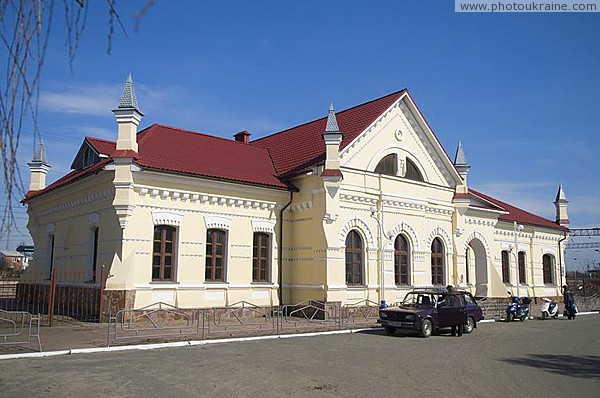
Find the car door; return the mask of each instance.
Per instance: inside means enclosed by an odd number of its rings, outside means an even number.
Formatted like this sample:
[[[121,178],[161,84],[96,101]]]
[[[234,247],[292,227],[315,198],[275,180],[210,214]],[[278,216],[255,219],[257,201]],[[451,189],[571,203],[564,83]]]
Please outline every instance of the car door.
[[[454,325],[462,325],[467,323],[467,316],[466,307],[461,295],[455,294],[446,294],[438,306],[438,317],[439,327],[448,327]]]

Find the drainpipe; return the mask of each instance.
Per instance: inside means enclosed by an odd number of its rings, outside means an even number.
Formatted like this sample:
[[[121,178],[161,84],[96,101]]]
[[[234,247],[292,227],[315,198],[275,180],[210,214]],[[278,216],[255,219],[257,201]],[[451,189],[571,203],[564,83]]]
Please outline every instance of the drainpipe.
[[[558,289],[562,289],[563,283],[563,273],[562,256],[561,243],[568,238],[567,233],[569,232],[565,231],[564,232],[564,237],[558,241],[558,251],[559,261],[560,281],[560,288]],[[565,268],[565,272],[566,274],[566,270]]]
[[[282,264],[283,260],[282,256],[283,252],[283,214],[286,209],[291,205],[293,198],[293,191],[290,191],[290,199],[288,203],[280,210],[279,215],[279,222],[280,220],[279,231],[280,241],[278,247],[278,283],[279,287],[278,292],[278,297],[279,305],[282,305],[282,292],[283,288],[282,283]]]

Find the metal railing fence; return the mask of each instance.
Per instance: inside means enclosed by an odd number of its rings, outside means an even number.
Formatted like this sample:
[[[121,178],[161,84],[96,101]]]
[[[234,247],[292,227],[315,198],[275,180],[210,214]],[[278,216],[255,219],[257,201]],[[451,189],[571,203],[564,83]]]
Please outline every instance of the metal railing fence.
[[[314,300],[308,300],[292,305],[270,306],[262,306],[243,301],[225,307],[203,308],[180,308],[160,302],[138,309],[124,309],[108,315],[108,325],[107,342],[108,346],[121,341],[142,341],[184,338],[205,339],[245,336],[278,335],[310,331],[338,330],[348,328],[377,326],[376,320],[378,316],[376,303],[366,301],[342,306],[338,303],[326,303]]]
[[[104,271],[99,271],[97,275],[87,272],[53,269],[52,272],[31,272],[27,271],[20,273],[0,274],[0,309],[7,311],[21,311],[33,314],[42,314],[42,323],[52,326],[55,321],[66,321],[74,319],[82,321],[99,321],[100,310],[101,306]]]

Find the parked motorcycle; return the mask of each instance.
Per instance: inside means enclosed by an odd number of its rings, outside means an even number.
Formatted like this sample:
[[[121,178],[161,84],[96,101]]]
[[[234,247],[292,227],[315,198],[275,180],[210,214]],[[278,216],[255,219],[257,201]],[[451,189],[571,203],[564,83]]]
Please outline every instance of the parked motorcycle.
[[[556,300],[552,300],[548,298],[541,298],[544,302],[542,305],[541,309],[541,313],[542,317],[543,320],[550,317],[556,319],[558,316],[558,303]]]
[[[529,309],[530,299],[526,297],[521,298],[517,297],[513,297],[506,310],[506,319],[508,323],[515,319],[525,320],[529,315]]]

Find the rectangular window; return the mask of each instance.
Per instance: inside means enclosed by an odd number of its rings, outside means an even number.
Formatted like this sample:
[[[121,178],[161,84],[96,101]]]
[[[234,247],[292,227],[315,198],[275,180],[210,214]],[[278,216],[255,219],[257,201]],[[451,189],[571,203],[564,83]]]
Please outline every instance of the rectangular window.
[[[509,256],[509,252],[507,251],[502,251],[501,253],[502,273],[502,277],[503,283],[507,284],[510,283],[510,275]]]
[[[269,282],[270,255],[270,235],[265,233],[254,233],[253,242],[253,282]]]
[[[49,280],[52,276],[53,268],[54,252],[55,240],[55,236],[53,235],[49,235],[48,240],[48,257],[47,261],[48,267],[47,266],[48,272],[48,278]]]
[[[226,253],[226,232],[221,230],[213,229],[209,229],[207,232],[206,249],[205,276],[205,281],[216,281],[223,282],[225,279]]]
[[[93,231],[93,242],[91,263],[92,267],[91,266],[92,278],[92,282],[96,282],[98,278],[97,277],[97,271],[98,273],[97,266],[98,249],[99,235],[99,228],[95,227]]]
[[[176,242],[176,231],[175,227],[160,225],[154,228],[153,250],[152,271],[152,281],[174,281],[174,268],[176,264],[175,250]]]
[[[518,262],[519,284],[527,284],[526,277],[525,256],[525,252],[519,252],[518,255]]]

